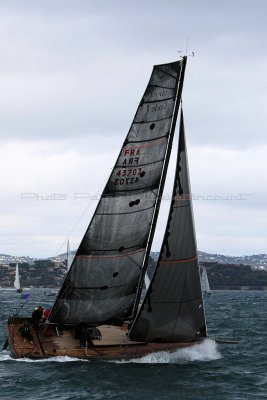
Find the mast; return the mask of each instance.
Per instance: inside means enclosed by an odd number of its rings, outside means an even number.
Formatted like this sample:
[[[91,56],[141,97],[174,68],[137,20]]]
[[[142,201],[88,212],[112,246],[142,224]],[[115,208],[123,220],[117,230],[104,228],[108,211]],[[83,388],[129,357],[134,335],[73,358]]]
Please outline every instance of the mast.
[[[171,132],[169,138],[168,145],[164,162],[159,188],[159,192],[157,197],[156,204],[150,230],[146,251],[138,284],[138,287],[132,315],[132,322],[135,318],[137,313],[142,291],[143,284],[145,277],[146,270],[148,265],[148,261],[151,249],[155,231],[159,212],[161,201],[161,199],[164,187],[171,153],[173,140],[177,119],[182,94],[184,78],[186,65],[187,61],[186,55],[183,59],[182,70],[181,68],[180,78],[177,82],[176,89],[176,97],[172,120],[171,127]]]

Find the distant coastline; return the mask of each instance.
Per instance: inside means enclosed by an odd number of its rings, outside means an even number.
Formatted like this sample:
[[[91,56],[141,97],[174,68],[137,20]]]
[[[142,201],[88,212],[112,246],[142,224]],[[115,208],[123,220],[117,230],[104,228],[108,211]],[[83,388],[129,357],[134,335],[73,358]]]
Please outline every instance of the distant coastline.
[[[259,254],[251,255],[235,256],[204,252],[202,251],[198,251],[199,262],[216,262],[224,264],[242,264],[249,265],[253,268],[264,269],[267,271],[267,254]],[[27,256],[16,256],[5,254],[0,254],[0,264],[23,263],[34,264],[35,261],[42,261],[49,260],[58,263],[65,262],[67,254],[65,252],[54,257],[50,257],[46,259],[36,258],[31,257]],[[159,252],[151,251],[150,255],[153,260],[157,259],[159,255]],[[72,251],[71,254],[75,255],[76,251]]]
[[[200,267],[205,266],[207,272],[211,290],[267,290],[267,271],[262,267],[254,267],[240,263],[224,263],[215,261],[209,262],[205,261],[201,261],[202,257],[200,257]],[[45,260],[36,260],[32,263],[24,262],[19,263],[19,268],[22,287],[56,289],[60,288],[65,278],[67,270],[66,261],[52,261],[50,258]],[[15,273],[16,263],[0,263],[0,288],[13,288]],[[151,278],[157,262],[158,253],[152,253],[149,259],[148,272],[149,277]]]

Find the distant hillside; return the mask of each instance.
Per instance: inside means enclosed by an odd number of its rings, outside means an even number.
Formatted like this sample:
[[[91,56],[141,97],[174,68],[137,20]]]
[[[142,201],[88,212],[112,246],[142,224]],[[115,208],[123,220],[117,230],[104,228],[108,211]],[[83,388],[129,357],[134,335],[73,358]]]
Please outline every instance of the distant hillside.
[[[238,264],[226,264],[215,262],[200,262],[200,268],[205,267],[206,269],[211,290],[234,290],[232,289],[241,290],[267,290],[267,271],[263,270],[252,269],[249,265]],[[156,265],[156,261],[151,258],[149,263],[148,270],[148,274],[151,280]]]
[[[232,289],[241,289],[245,290],[258,289],[267,290],[267,271],[263,270],[254,270],[248,265],[225,264],[213,262],[205,262],[200,264],[200,266],[205,266],[206,269],[211,290]]]
[[[242,256],[232,256],[216,254],[210,254],[205,252],[199,251],[198,253],[200,262],[217,262],[225,264],[243,264],[253,266],[251,267],[261,268],[261,267],[267,270],[267,254],[262,254],[247,256],[248,255]]]
[[[267,290],[267,271],[253,270],[250,266],[244,265],[228,264],[204,262],[200,264],[206,267],[211,289],[263,289]],[[60,287],[62,284],[67,272],[66,263],[60,262],[54,262],[50,260],[36,260],[33,264],[23,263],[19,264],[19,268],[22,287],[48,287],[53,288]],[[0,264],[0,287],[13,287],[15,273],[16,263]],[[150,257],[149,262],[148,273],[151,278],[157,262]]]
[[[241,264],[250,265],[254,268],[267,269],[267,254],[262,254],[247,256],[232,256],[217,254],[213,254],[201,251],[199,251],[199,262],[214,262],[234,264]],[[13,256],[4,254],[0,254],[0,264],[19,263],[25,263],[32,264],[38,259],[25,256]],[[65,262],[67,255],[66,253],[62,253],[57,256],[48,258],[50,260],[54,262]],[[153,259],[157,259],[159,255],[159,252],[151,252],[150,255]],[[71,254],[75,255],[76,251],[72,251]]]
[[[216,254],[212,254],[200,251],[198,251],[199,259],[200,262],[216,262],[226,264],[243,264],[252,266],[254,268],[258,268],[267,270],[267,254],[263,254],[247,256],[232,256]],[[151,252],[151,256],[153,259],[157,259],[159,255],[159,252]]]
[[[67,269],[65,263],[55,263],[49,260],[36,260],[33,264],[23,263],[19,264],[19,270],[21,286],[24,287],[43,287],[52,288],[59,287],[62,285]],[[4,264],[0,265],[0,287],[13,287],[15,275],[15,271],[16,265],[14,262],[9,264]]]

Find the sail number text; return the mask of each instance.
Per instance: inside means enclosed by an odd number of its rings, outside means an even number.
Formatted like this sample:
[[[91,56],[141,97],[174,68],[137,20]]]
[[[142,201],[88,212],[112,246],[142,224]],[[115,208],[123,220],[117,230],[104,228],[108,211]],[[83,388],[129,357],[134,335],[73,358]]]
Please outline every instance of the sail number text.
[[[115,174],[120,177],[120,176],[124,177],[125,176],[138,175],[142,172],[142,168],[138,168],[133,169],[124,169],[120,170]]]
[[[127,184],[125,185],[133,184],[139,182],[139,176],[142,176],[141,177],[146,173],[142,171],[142,168],[138,167],[140,152],[140,148],[135,148],[133,149],[123,149],[122,157],[123,155],[122,167],[126,167],[119,170],[116,173],[117,178],[114,180],[114,184],[117,185],[122,185]],[[136,166],[136,168],[127,168],[127,166]]]
[[[123,185],[125,182],[128,186],[128,184],[133,184],[138,182],[139,180],[139,178],[137,177],[133,177],[131,178],[127,178],[123,179],[125,178],[119,179],[120,178],[115,179],[115,185]]]

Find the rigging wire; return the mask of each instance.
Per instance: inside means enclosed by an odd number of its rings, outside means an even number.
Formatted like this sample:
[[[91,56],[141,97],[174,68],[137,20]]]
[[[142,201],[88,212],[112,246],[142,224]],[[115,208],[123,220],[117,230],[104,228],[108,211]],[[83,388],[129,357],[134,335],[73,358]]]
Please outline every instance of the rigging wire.
[[[102,191],[103,188],[107,180],[106,177],[105,179],[101,184],[98,189],[96,193],[91,200],[86,206],[84,210],[75,223],[69,232],[61,245],[57,251],[55,255],[55,257],[57,257],[64,246],[65,246],[71,235],[78,225],[90,207],[95,199],[95,197],[99,195],[100,191]],[[113,167],[109,169],[111,170]]]

